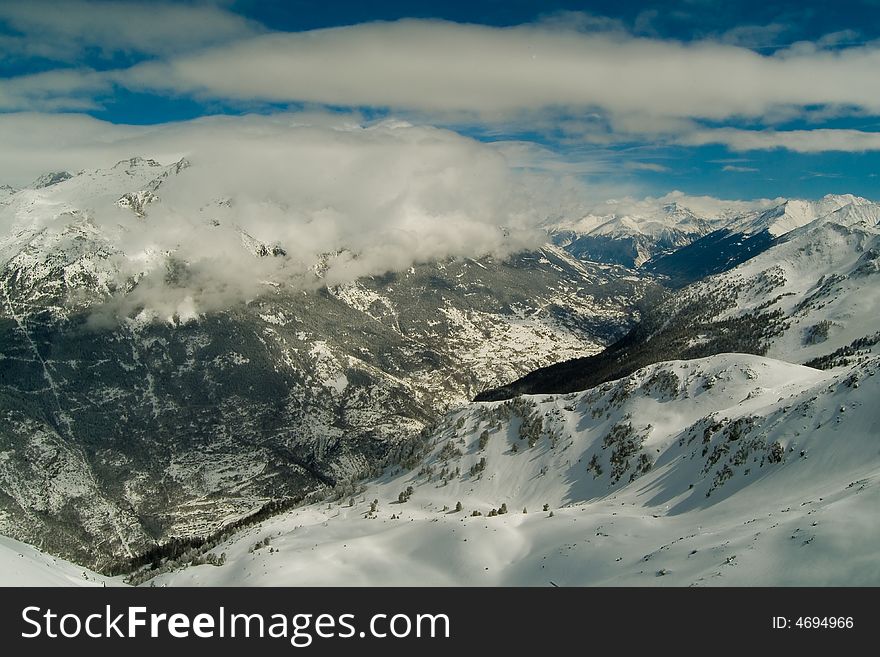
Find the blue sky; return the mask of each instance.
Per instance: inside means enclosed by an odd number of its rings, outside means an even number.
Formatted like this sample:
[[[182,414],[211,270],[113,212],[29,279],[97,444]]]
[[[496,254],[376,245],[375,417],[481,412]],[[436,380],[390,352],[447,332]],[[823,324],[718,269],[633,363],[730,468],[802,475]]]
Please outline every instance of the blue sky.
[[[159,125],[211,116],[300,112],[356,113],[364,121],[392,118],[447,128],[498,146],[499,151],[516,155],[517,166],[576,176],[597,188],[623,188],[657,196],[673,189],[725,198],[792,196],[810,197],[847,192],[880,198],[880,84],[880,2],[724,2],[697,0],[658,3],[489,1],[459,2],[315,2],[311,0],[149,3],[92,0],[0,2],[0,123],[24,112],[63,121],[78,113],[115,125]]]

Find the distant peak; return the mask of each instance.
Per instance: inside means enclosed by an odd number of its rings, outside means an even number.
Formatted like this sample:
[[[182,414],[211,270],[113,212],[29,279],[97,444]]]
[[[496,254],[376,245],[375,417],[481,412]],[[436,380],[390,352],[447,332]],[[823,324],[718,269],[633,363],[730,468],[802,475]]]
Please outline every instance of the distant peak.
[[[60,183],[73,177],[72,173],[65,171],[58,171],[45,173],[40,176],[32,183],[31,188],[35,189],[39,189]]]
[[[692,210],[676,201],[672,201],[662,206],[662,210],[669,216],[674,217],[695,217],[696,215]]]
[[[155,160],[142,158],[144,157],[136,156],[128,159],[121,160],[114,165],[113,169],[120,168],[147,167],[159,167],[162,165]]]
[[[872,201],[852,194],[827,194],[821,199],[823,201],[836,204],[842,207],[842,206],[851,204],[858,205],[867,205],[872,204]]]

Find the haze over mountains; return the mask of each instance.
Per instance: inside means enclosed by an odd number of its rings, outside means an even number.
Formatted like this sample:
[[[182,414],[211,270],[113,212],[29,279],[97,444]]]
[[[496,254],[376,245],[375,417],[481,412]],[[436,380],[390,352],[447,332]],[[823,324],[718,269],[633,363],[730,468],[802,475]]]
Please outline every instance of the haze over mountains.
[[[358,262],[381,252],[381,243],[314,239],[305,249],[279,219],[298,213],[280,201],[218,195],[188,159],[165,163],[133,156],[105,169],[43,175],[32,185],[0,195],[0,269],[2,342],[0,346],[0,532],[98,570],[122,572],[173,539],[191,541],[182,549],[149,560],[155,567],[132,581],[205,584],[373,582],[367,574],[405,553],[408,583],[533,584],[641,583],[663,571],[664,583],[731,583],[754,583],[777,572],[779,584],[812,581],[810,571],[850,540],[848,563],[827,571],[822,583],[851,582],[876,538],[866,523],[878,472],[873,410],[880,205],[851,195],[744,203],[672,197],[610,203],[608,215],[485,228],[494,245],[478,242],[392,257],[401,266],[380,271]],[[798,569],[779,569],[794,544],[781,539],[783,531],[799,537],[817,518]],[[504,503],[508,513],[485,517]],[[262,509],[259,526],[246,519]]]

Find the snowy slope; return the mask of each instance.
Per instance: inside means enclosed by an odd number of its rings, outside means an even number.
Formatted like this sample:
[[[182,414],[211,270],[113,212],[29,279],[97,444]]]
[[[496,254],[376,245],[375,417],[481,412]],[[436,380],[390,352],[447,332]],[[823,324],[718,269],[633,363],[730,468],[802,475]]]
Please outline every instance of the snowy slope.
[[[732,270],[692,286],[677,300],[677,305],[683,306],[701,299],[725,299],[711,319],[716,322],[771,313],[767,320],[767,356],[802,363],[831,353],[877,331],[876,320],[880,313],[880,205],[866,202],[844,205],[788,233],[781,243]]]
[[[224,566],[195,566],[160,575],[154,582],[161,585],[713,585],[878,585],[880,565],[875,555],[880,529],[875,521],[880,495],[877,398],[880,391],[878,358],[844,371],[824,372],[756,356],[722,355],[696,361],[662,363],[592,390],[563,396],[525,397],[500,403],[476,404],[448,416],[428,438],[427,452],[413,470],[390,473],[370,483],[354,500],[311,504],[260,524],[213,548],[228,555]],[[491,517],[486,514],[504,504],[509,513]],[[398,503],[398,495],[412,485],[409,501]],[[379,500],[375,514],[369,510],[373,499]]]
[[[847,211],[870,211],[874,205],[871,201],[851,195],[827,195],[817,201],[788,200],[767,209],[755,209],[733,217],[708,234],[695,239],[675,250],[658,254],[643,266],[646,271],[665,276],[673,287],[681,287],[712,275],[726,272],[751,259],[777,244],[786,240],[800,228],[817,223],[827,217]]]
[[[810,201],[791,199],[767,210],[748,213],[725,226],[729,231],[750,235],[766,230],[774,237],[778,237],[849,205],[856,207],[872,205],[870,200],[848,194],[842,195],[829,194],[816,201]]]
[[[120,585],[119,581],[104,576],[61,559],[50,556],[28,545],[0,535],[0,586],[89,586]]]

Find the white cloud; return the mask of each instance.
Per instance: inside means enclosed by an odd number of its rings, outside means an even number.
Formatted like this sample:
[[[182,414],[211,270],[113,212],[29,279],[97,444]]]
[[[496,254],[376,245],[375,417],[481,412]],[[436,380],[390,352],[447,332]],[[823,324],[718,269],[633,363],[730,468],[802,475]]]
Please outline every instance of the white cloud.
[[[721,171],[730,172],[747,173],[751,172],[755,172],[760,171],[756,168],[752,167],[737,165],[724,165]]]
[[[97,103],[92,99],[95,95],[107,92],[112,86],[106,75],[87,69],[58,69],[26,76],[22,76],[0,80],[0,110],[6,111],[23,110],[51,111],[66,110],[85,110],[97,108]]]
[[[710,144],[723,144],[733,151],[741,151],[784,149],[801,153],[814,153],[831,151],[863,152],[880,150],[880,132],[870,132],[848,129],[822,129],[777,131],[773,130],[747,130],[731,128],[719,128],[708,130],[696,130],[682,135],[677,138],[678,143],[689,146],[698,146]]]
[[[579,32],[541,24],[504,28],[405,19],[394,23],[375,23],[305,32],[263,35],[161,62],[145,63],[119,75],[120,81],[131,86],[227,99],[306,102],[345,106],[379,106],[431,112],[469,112],[484,119],[552,109],[598,109],[616,116],[725,119],[738,116],[761,117],[788,107],[827,105],[880,113],[880,91],[874,83],[880,63],[880,49],[873,45],[833,51],[815,47],[805,51],[791,50],[764,56],[748,49],[710,41],[687,44],[611,33]]]
[[[119,87],[162,94],[178,94],[248,106],[265,102],[384,108],[417,122],[524,128],[566,143],[602,145],[629,141],[697,145],[722,142],[735,150],[786,148],[799,152],[876,150],[877,134],[847,130],[816,129],[787,132],[706,128],[703,119],[721,123],[755,118],[767,126],[802,118],[817,124],[839,115],[880,116],[880,88],[873,82],[880,67],[880,44],[841,48],[855,32],[834,33],[814,43],[802,42],[768,55],[735,44],[766,42],[785,31],[781,25],[739,27],[713,39],[690,43],[632,36],[620,23],[585,14],[556,14],[539,23],[503,28],[420,20],[374,23],[296,33],[270,33],[215,5],[70,0],[60,11],[48,11],[45,0],[0,7],[0,16],[25,33],[1,38],[13,48],[74,53],[91,46],[110,52],[129,50],[161,56],[130,68],[105,71],[69,68],[0,80],[0,110],[90,110]]]
[[[772,23],[765,25],[739,25],[721,34],[719,40],[724,43],[754,49],[781,47],[780,41],[783,35],[792,30],[793,26],[779,23]]]
[[[673,202],[704,216],[720,216],[724,214],[744,213],[752,210],[769,208],[782,202],[784,198],[744,200],[723,199],[702,195],[690,195],[678,190],[674,190],[662,196],[640,198],[626,197],[615,199],[610,199],[590,207],[589,212],[595,215],[603,216],[609,214],[640,216],[656,216],[658,209]]]
[[[635,161],[626,162],[625,168],[636,171],[667,172],[670,170],[667,166],[656,163]]]
[[[164,152],[159,148],[147,148],[148,135],[159,130],[154,127],[116,125],[81,114],[0,113],[0,143],[4,144],[0,152],[0,180],[17,187],[25,185],[45,171],[69,170],[75,172],[82,169],[103,167],[142,151],[162,159],[169,159],[179,151],[175,147]]]
[[[216,43],[224,43],[263,31],[261,26],[215,5],[206,3],[190,4],[167,2],[141,2],[133,1],[109,2],[98,0],[29,0],[25,2],[0,2],[0,19],[24,37],[19,39],[6,39],[2,57],[37,55],[52,58],[74,57],[88,48],[96,48],[106,55],[116,52],[155,54],[166,54],[195,49]]]
[[[172,309],[190,297],[201,311],[255,296],[266,280],[301,286],[307,271],[323,254],[343,252],[331,259],[325,281],[333,283],[453,256],[505,255],[542,242],[537,227],[549,214],[563,212],[560,199],[571,195],[570,180],[515,169],[497,149],[447,130],[396,122],[364,124],[354,115],[300,114],[214,118],[150,127],[115,126],[82,116],[0,115],[0,178],[14,174],[31,179],[37,171],[106,167],[120,159],[140,155],[168,162],[185,155],[193,164],[159,189],[160,201],[150,205],[144,221],[112,204],[119,197],[84,196],[80,206],[127,255],[122,271],[133,274],[149,259],[143,254],[171,252],[189,265],[186,282],[169,287],[161,267],[152,271],[117,310],[128,312],[142,304]],[[242,248],[240,230],[267,244],[281,244],[288,255],[281,258],[255,258]],[[13,206],[0,210],[0,233],[6,234],[15,218]],[[229,199],[231,205],[217,204],[218,199]]]

